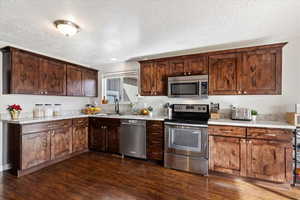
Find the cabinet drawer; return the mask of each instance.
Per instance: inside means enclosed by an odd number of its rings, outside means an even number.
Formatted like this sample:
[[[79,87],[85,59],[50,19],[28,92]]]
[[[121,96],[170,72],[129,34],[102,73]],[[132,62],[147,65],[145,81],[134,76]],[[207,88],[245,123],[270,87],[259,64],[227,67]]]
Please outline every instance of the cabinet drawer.
[[[27,124],[22,126],[22,134],[25,134],[38,132],[50,130],[61,128],[66,128],[72,126],[72,120],[58,120],[60,121],[55,121],[51,122],[41,123]]]
[[[163,130],[164,126],[164,123],[160,121],[147,121],[147,128],[155,130]]]
[[[209,135],[223,136],[240,137],[246,137],[246,128],[239,127],[225,126],[210,126],[208,127]]]
[[[73,119],[73,126],[78,126],[76,127],[81,126],[88,126],[88,118],[75,118],[77,119]]]
[[[278,129],[260,128],[248,128],[247,131],[247,138],[256,139],[276,140],[281,141],[292,141],[293,135],[292,131],[283,129]]]

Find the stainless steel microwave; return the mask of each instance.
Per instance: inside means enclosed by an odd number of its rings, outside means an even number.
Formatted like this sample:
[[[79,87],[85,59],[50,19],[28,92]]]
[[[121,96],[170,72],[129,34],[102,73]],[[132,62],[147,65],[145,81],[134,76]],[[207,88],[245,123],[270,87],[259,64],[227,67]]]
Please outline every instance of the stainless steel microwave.
[[[208,75],[197,75],[193,76],[186,76],[168,77],[168,97],[183,97],[187,98],[192,97],[204,98],[208,98]]]

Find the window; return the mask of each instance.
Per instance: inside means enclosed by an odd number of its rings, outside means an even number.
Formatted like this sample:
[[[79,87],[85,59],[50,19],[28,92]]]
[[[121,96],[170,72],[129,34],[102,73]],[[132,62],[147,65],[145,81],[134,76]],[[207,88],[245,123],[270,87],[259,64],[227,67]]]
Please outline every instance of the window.
[[[102,83],[103,87],[103,96],[107,99],[109,104],[113,104],[117,98],[121,103],[126,103],[135,102],[137,98],[138,92],[138,84],[137,73],[135,72],[125,72],[127,73],[113,74],[106,74],[104,75]]]

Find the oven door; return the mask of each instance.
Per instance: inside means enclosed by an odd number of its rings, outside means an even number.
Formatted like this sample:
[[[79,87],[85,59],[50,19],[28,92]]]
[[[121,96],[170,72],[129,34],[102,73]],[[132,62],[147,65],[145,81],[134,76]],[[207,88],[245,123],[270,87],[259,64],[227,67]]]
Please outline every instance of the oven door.
[[[170,122],[165,122],[165,153],[172,153],[181,155],[192,156],[203,157],[208,158],[208,131],[207,125],[198,125],[174,123]]]
[[[168,96],[171,97],[199,97],[200,95],[200,88],[199,81],[169,81],[168,84]]]

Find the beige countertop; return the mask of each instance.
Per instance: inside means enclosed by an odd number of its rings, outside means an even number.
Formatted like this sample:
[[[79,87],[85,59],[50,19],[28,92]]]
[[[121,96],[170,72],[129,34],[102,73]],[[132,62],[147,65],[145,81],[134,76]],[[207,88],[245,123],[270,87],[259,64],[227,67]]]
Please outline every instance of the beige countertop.
[[[87,117],[110,118],[126,119],[147,120],[164,121],[165,117],[163,116],[155,116],[151,117],[142,115],[126,114],[119,115],[113,114],[102,114],[92,115],[78,114],[76,115],[67,115],[55,117],[41,118],[31,118],[33,117],[22,118],[18,120],[8,120],[2,119],[3,122],[18,124],[26,124],[43,122],[59,120],[78,118]],[[293,129],[296,129],[296,126],[291,125],[285,122],[271,121],[242,121],[227,119],[223,119],[213,120],[211,119],[208,121],[208,125],[220,125],[248,127],[269,128]]]
[[[22,124],[38,123],[43,122],[52,121],[70,119],[77,118],[90,117],[105,118],[109,118],[128,119],[147,120],[164,121],[164,117],[160,116],[156,116],[152,117],[142,115],[126,114],[119,115],[115,114],[111,114],[107,115],[103,114],[92,115],[78,114],[76,115],[66,115],[54,117],[35,118],[31,117],[20,118],[19,120],[8,120],[2,119],[2,121],[7,123]]]
[[[289,124],[285,122],[273,121],[243,121],[227,119],[222,119],[214,120],[210,119],[208,123],[210,125],[224,125],[233,126],[250,127],[267,128],[271,128],[290,129],[296,129],[296,126],[292,125]]]

